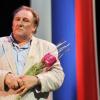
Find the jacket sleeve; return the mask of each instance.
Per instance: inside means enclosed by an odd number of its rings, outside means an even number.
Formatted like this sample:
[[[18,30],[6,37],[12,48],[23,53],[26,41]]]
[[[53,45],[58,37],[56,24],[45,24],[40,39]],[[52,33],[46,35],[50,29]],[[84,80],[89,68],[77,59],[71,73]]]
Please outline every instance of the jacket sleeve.
[[[50,49],[50,52],[53,48],[54,52],[53,53],[56,57],[57,58],[57,62],[53,65],[51,70],[43,73],[41,73],[37,75],[41,83],[41,92],[46,92],[53,91],[61,87],[62,84],[64,80],[64,72],[62,67],[61,66],[60,62],[58,58],[58,52],[55,46],[53,45],[49,45],[49,49],[48,52]]]
[[[9,72],[11,71],[7,70],[7,66],[9,66],[9,64],[8,64],[6,59],[5,56],[2,44],[4,43],[2,42],[3,40],[4,39],[0,38],[0,86],[2,89],[3,91],[4,89],[4,83],[5,75]]]
[[[6,70],[0,70],[0,86],[2,89],[3,91],[4,89],[4,83],[5,75],[10,72]]]
[[[64,75],[63,71],[60,67],[59,63],[58,62],[52,67],[54,68],[50,71],[43,73],[37,75],[40,80],[41,84],[41,92],[46,92],[53,91],[59,88],[62,84],[64,79]],[[59,66],[59,67],[58,68],[58,66]]]

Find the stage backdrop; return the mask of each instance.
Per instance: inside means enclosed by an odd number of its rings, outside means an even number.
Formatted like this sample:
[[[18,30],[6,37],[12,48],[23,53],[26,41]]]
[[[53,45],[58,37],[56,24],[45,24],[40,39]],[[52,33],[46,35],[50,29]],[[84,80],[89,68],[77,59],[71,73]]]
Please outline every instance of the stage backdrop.
[[[95,29],[95,12],[93,12],[94,7],[93,0],[46,0],[31,0],[31,6],[39,12],[40,18],[40,24],[38,32],[38,36],[49,41],[51,41],[56,44],[62,41],[67,41],[67,43],[70,43],[70,50],[67,52],[65,54],[60,60],[65,73],[65,79],[63,84],[61,88],[53,93],[53,100],[99,100],[98,95],[98,79],[97,74],[98,76],[97,62],[96,43],[95,38],[96,40]]]

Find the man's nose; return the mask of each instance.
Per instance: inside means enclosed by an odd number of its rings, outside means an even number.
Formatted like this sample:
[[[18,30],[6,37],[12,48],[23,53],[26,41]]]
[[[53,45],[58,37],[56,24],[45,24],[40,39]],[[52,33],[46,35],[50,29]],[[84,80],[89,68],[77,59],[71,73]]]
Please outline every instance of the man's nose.
[[[18,24],[21,28],[23,25],[23,21],[21,19],[18,23]]]

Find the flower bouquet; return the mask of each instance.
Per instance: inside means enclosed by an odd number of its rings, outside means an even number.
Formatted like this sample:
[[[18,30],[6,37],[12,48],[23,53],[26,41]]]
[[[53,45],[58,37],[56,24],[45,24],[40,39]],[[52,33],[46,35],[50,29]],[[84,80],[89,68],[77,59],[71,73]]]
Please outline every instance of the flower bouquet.
[[[52,66],[55,62],[56,64],[57,59],[53,54],[52,56],[52,52],[55,52],[55,50],[51,50],[53,51],[49,52],[43,56],[43,57],[40,62],[35,64],[31,67],[30,68],[25,74],[26,75],[36,75],[44,71],[45,71],[45,72],[50,70],[51,68],[52,70]],[[70,46],[71,45],[66,43],[68,42],[65,41],[61,43],[60,42],[57,46],[58,52],[58,57],[59,59],[63,56],[64,52],[68,51]]]

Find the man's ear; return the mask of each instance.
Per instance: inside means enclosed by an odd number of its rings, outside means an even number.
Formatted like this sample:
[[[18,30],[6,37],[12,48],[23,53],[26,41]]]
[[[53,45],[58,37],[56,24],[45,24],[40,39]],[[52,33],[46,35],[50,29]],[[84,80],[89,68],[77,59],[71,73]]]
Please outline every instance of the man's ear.
[[[33,27],[32,30],[33,33],[35,33],[36,29],[36,27]]]

